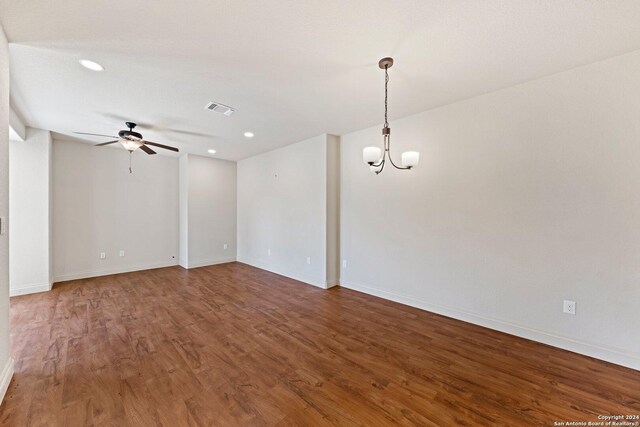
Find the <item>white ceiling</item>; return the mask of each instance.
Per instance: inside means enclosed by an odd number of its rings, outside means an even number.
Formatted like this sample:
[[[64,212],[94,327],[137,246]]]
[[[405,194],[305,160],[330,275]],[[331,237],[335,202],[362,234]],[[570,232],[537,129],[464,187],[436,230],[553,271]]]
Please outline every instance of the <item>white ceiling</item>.
[[[139,122],[145,139],[179,146],[184,151],[206,155],[207,148],[217,149],[216,157],[236,160],[324,133],[340,134],[382,123],[383,75],[376,62],[383,56],[393,56],[397,62],[390,72],[390,119],[397,118],[640,48],[640,2],[636,0],[521,0],[430,1],[334,0],[302,1],[123,0],[1,0],[0,20],[11,43],[12,101],[29,125],[67,135],[74,131],[112,134],[123,128],[124,119]],[[239,109],[231,119],[202,109],[208,101],[218,101]],[[102,72],[91,72],[77,64],[80,58],[92,59],[107,68]],[[248,141],[242,134],[249,129],[256,137]]]

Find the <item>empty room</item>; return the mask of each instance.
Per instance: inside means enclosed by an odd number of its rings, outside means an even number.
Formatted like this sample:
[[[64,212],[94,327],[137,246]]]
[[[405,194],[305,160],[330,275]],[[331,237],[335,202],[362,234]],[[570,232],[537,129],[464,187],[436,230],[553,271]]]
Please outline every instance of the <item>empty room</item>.
[[[0,426],[640,426],[640,2],[633,0],[372,0],[164,1],[0,0]]]

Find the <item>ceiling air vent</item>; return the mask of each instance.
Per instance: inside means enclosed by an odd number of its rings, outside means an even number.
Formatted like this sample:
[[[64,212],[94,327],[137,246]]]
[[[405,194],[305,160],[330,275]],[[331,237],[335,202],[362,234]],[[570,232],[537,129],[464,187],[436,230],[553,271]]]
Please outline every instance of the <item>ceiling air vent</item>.
[[[205,107],[205,109],[220,113],[226,116],[230,116],[234,114],[237,110],[233,108],[216,102],[209,102]]]

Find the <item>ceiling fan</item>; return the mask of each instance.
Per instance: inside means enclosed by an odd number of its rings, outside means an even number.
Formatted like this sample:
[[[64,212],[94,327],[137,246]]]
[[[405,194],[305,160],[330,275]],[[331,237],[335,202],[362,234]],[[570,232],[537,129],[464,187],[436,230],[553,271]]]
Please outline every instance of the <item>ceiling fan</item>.
[[[76,134],[112,138],[116,138],[115,140],[97,144],[94,146],[104,146],[119,142],[130,154],[139,148],[146,153],[150,155],[157,154],[150,146],[166,149],[172,151],[179,152],[178,148],[173,147],[145,140],[143,138],[142,134],[133,130],[138,124],[131,122],[125,122],[125,124],[128,128],[128,130],[120,130],[117,136],[80,132],[73,132]],[[131,157],[130,160],[129,171],[132,172],[131,167]]]

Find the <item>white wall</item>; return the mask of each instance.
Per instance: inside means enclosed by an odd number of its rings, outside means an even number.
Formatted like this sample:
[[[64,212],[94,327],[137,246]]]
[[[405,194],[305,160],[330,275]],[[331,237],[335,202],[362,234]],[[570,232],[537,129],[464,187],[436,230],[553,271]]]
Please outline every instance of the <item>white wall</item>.
[[[50,245],[50,189],[51,168],[50,168],[52,144],[50,132],[38,129],[27,128],[25,141],[10,141],[9,157],[10,171],[10,228],[11,239],[10,244],[10,295],[16,295],[51,290]]]
[[[8,42],[0,25],[0,217],[9,218],[9,95],[9,65]],[[9,317],[9,231],[7,226],[7,233],[0,235],[0,403],[3,398],[13,374],[13,363],[10,352]]]
[[[327,158],[327,134],[317,137],[238,162],[238,260],[265,269],[321,287],[327,287]],[[312,264],[306,263],[309,256]]]
[[[128,153],[120,147],[94,147],[87,144],[55,140],[53,144],[53,245],[55,281],[152,268],[177,264],[179,247],[179,229],[178,158],[158,155],[150,156],[140,151],[133,153],[133,174],[128,173]],[[99,252],[106,252],[107,258],[100,261]],[[118,256],[120,249],[125,251],[125,257]]]
[[[236,162],[228,161],[188,154],[187,159],[187,212],[188,260],[187,264],[188,268],[234,261],[236,260],[237,216],[237,190],[236,183],[237,177]]]
[[[341,272],[341,285],[640,369],[640,226],[640,52],[636,52],[391,122],[394,155],[413,148],[421,152],[421,165],[411,172],[388,169],[377,177],[362,163],[362,148],[381,138],[378,126],[342,136],[341,251],[349,266]],[[577,301],[577,316],[562,314],[563,299]]]

